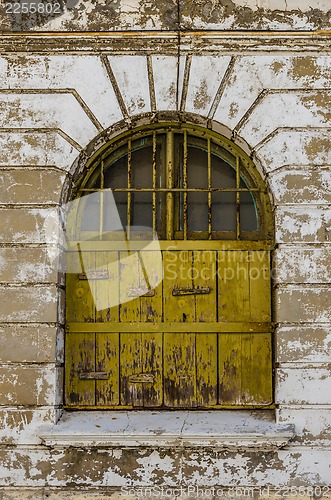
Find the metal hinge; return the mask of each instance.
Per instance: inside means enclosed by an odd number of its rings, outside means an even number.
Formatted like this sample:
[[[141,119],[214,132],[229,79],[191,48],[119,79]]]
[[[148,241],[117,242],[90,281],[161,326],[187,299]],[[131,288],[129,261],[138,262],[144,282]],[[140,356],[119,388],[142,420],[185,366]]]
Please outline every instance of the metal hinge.
[[[109,279],[109,274],[108,270],[104,270],[102,271],[92,271],[84,272],[79,275],[79,280],[96,280]]]
[[[82,372],[79,374],[79,378],[82,380],[108,380],[109,378],[109,372]]]
[[[199,286],[195,288],[191,287],[177,288],[175,287],[172,292],[173,297],[174,296],[187,295],[191,295],[208,294],[212,291],[211,287],[203,287]]]
[[[131,297],[151,297],[155,295],[155,291],[153,290],[149,290],[144,287],[137,287],[135,288],[130,288],[127,293],[128,296]]]
[[[149,373],[141,373],[139,374],[130,375],[128,379],[129,383],[153,383],[154,381],[154,375]]]

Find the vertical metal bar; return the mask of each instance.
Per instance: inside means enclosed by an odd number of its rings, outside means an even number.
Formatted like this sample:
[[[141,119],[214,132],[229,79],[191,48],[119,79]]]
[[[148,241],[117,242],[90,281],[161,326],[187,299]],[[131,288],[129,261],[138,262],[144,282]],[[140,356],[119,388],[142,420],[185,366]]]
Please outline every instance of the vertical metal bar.
[[[184,133],[183,150],[183,188],[186,189],[188,188],[187,164],[188,153],[187,140],[187,132],[185,129]],[[187,191],[183,191],[183,239],[187,241],[188,219],[188,195]]]
[[[127,154],[127,186],[129,190],[132,186],[132,143],[131,139],[132,138],[128,139]],[[132,216],[132,212],[131,208],[132,202],[132,196],[131,191],[128,191],[127,196],[127,239],[130,239],[131,220]]]
[[[153,135],[152,157],[152,185],[153,189],[152,196],[152,227],[155,232],[157,230],[157,226],[156,217],[157,217],[156,210],[157,201],[155,188],[156,189],[157,174],[156,155],[156,133],[154,130]]]
[[[167,178],[166,180],[168,189],[172,190],[173,186],[174,146],[174,135],[171,130],[167,132],[166,141],[166,172]],[[166,195],[166,240],[172,240],[173,236],[174,206],[173,193],[172,191],[168,191]]]
[[[240,160],[238,156],[236,158],[236,211],[236,239],[239,240],[240,238],[240,190],[239,192],[240,184]]]
[[[100,186],[101,190],[99,194],[100,198],[99,199],[100,205],[99,210],[100,210],[99,231],[99,238],[101,241],[102,237],[103,230],[104,212],[104,194],[102,190],[103,188],[104,190],[104,160],[101,160],[100,173]]]
[[[210,138],[208,138],[207,143],[207,151],[208,159],[207,157],[208,184],[208,239],[211,239],[212,235],[212,190],[211,192],[212,186],[212,180],[211,159],[211,143]]]

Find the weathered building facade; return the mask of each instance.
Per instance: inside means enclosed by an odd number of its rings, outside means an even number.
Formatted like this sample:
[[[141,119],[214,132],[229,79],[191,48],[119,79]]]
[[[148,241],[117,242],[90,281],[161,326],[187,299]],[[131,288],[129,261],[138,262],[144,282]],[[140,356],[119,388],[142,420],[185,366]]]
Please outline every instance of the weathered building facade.
[[[331,76],[331,12],[327,0],[260,2],[251,0],[208,2],[82,1],[52,4],[52,10],[24,11],[21,4],[3,2],[0,8],[1,149],[0,332],[0,498],[60,499],[65,498],[96,498],[113,495],[143,494],[141,488],[156,487],[154,495],[188,495],[277,496],[288,493],[301,498],[331,497],[331,389],[330,374],[331,352],[331,266],[330,262],[331,198],[330,80]],[[57,231],[47,233],[47,220],[59,220],[59,208],[70,201],[89,173],[93,160],[123,136],[137,130],[178,127],[182,124],[197,141],[207,141],[207,171],[211,156],[210,133],[217,156],[219,141],[252,170],[242,183],[238,166],[234,206],[239,207],[240,189],[256,176],[271,209],[263,221],[269,225],[262,239],[272,258],[268,275],[272,280],[271,297],[261,292],[255,310],[266,297],[271,311],[252,321],[271,324],[268,349],[254,354],[261,369],[266,355],[272,355],[269,369],[272,397],[259,404],[209,404],[212,408],[193,410],[194,404],[158,409],[156,405],[135,411],[113,402],[100,409],[93,403],[72,412],[65,398],[64,370],[68,359],[68,281],[49,257],[59,241]],[[236,247],[230,247],[207,226],[209,244],[222,240],[224,249],[248,252],[261,249],[251,237],[252,247],[240,247],[239,214],[234,225]],[[206,206],[214,195],[208,180]],[[185,193],[185,163],[183,179],[177,190]],[[238,294],[237,315],[241,314],[242,295]],[[156,155],[157,141],[150,145]],[[72,293],[81,294],[82,285]],[[174,233],[165,239],[176,240]]]

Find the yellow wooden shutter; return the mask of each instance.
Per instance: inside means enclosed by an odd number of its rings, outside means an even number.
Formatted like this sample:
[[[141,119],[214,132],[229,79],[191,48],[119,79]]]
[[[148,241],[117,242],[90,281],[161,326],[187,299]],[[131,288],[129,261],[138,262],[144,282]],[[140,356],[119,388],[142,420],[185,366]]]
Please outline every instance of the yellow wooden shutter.
[[[272,404],[272,340],[270,328],[264,332],[255,333],[249,331],[250,326],[254,329],[254,323],[270,324],[271,315],[270,252],[265,250],[259,251],[232,251],[219,253],[219,276],[218,287],[219,303],[219,322],[242,322],[247,323],[247,331],[235,333],[221,334],[219,338],[219,397],[222,405],[230,406],[237,405],[241,407],[267,405]]]

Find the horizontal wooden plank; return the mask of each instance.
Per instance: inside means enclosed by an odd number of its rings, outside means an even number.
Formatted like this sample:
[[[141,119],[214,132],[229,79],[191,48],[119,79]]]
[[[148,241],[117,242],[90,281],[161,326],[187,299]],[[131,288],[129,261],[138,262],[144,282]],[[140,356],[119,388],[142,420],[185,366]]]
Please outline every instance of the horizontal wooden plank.
[[[163,240],[159,241],[160,250],[243,250],[271,250],[274,248],[272,240],[251,241],[247,240],[240,241],[224,240],[170,240]],[[128,242],[123,240],[103,241],[86,239],[82,241],[70,241],[67,245],[67,251],[72,252],[77,252],[77,244],[80,243],[81,251],[117,251],[121,250],[125,251],[130,250],[145,250],[145,247],[151,243],[151,241],[133,240]],[[155,251],[155,247],[151,250]]]
[[[74,333],[147,333],[152,332],[167,333],[167,332],[176,333],[264,333],[273,332],[273,323],[251,322],[232,322],[224,323],[212,322],[208,323],[198,322],[194,322],[177,323],[173,322],[155,323],[149,322],[101,323],[67,323],[66,328],[67,332]]]
[[[259,409],[272,410],[276,408],[276,406],[273,402],[272,404],[264,405],[253,404],[237,405],[228,406],[224,405],[213,405],[208,407],[208,411],[211,410],[220,410],[222,409],[231,411],[236,410],[250,410]],[[64,405],[63,408],[70,410],[76,409],[83,410],[108,410],[109,412],[110,407],[103,405],[93,406],[75,405],[68,406]],[[125,405],[120,406],[112,406],[110,410],[137,410],[142,409],[146,410],[146,408],[135,406]],[[184,407],[182,408],[176,408],[176,410],[188,410]],[[160,411],[160,407],[155,407],[155,410]],[[154,408],[149,406],[148,410],[152,410]],[[165,410],[169,410],[169,408],[164,408]]]

